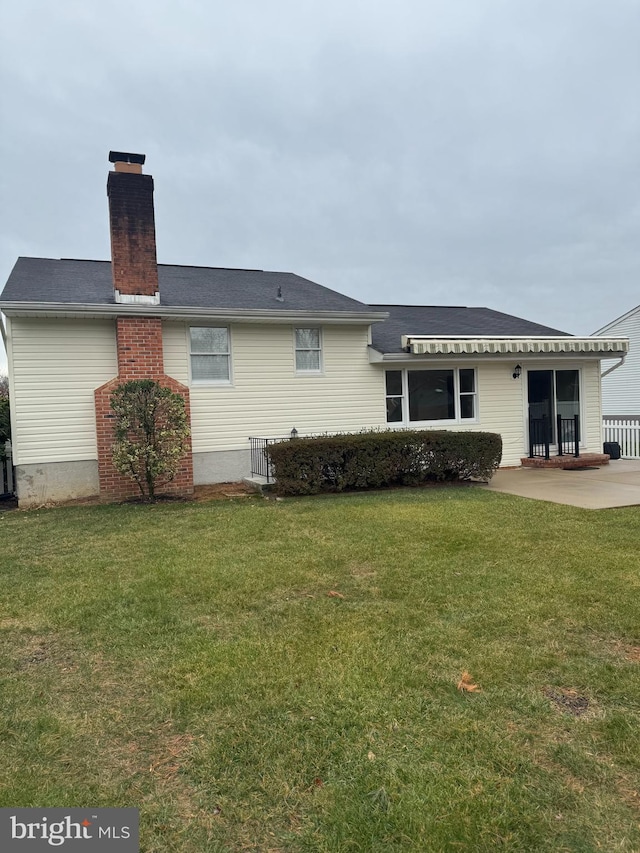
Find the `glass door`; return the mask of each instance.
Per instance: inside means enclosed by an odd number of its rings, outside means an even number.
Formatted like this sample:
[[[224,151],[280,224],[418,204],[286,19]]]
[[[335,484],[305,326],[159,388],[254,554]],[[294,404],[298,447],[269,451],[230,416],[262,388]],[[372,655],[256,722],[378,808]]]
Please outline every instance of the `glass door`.
[[[533,370],[528,372],[528,388],[529,420],[539,421],[545,417],[549,426],[549,443],[555,443],[554,389],[554,370]]]
[[[555,372],[556,383],[556,402],[557,414],[561,415],[563,419],[569,419],[580,414],[579,397],[579,374],[578,370],[559,370]]]
[[[580,415],[579,370],[528,370],[528,392],[529,420],[540,421],[545,416],[549,425],[549,440],[551,444],[556,444],[557,438],[556,419],[558,414],[565,420],[573,419],[575,415]]]

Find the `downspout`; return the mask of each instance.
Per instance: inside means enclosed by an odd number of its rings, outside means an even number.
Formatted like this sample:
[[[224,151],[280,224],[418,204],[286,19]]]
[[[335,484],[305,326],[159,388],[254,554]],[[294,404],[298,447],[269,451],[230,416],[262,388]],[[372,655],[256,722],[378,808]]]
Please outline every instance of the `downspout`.
[[[1,333],[5,351],[8,356],[8,350],[7,335],[6,330],[4,324],[4,320],[3,315],[0,311],[0,333]]]
[[[601,379],[603,378],[624,364],[626,357],[627,353],[624,353],[621,357],[619,361],[615,364],[602,373],[601,374]]]

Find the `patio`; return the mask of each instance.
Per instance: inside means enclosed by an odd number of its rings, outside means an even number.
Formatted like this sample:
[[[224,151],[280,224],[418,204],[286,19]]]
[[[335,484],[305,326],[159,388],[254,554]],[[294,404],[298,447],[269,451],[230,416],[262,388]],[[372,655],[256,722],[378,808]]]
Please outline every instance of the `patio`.
[[[640,505],[640,460],[615,460],[602,467],[571,470],[535,468],[499,469],[485,489],[523,497],[547,501],[589,509],[601,509]]]

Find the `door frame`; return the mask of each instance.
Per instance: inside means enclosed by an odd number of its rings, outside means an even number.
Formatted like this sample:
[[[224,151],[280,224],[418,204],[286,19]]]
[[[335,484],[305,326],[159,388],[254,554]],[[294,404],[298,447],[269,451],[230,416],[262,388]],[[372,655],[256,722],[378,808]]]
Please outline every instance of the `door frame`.
[[[583,365],[575,362],[563,363],[555,361],[552,366],[541,362],[533,362],[529,364],[524,363],[522,377],[524,381],[522,388],[524,431],[524,455],[528,455],[529,451],[529,395],[528,391],[529,373],[535,371],[549,371],[553,373],[553,414],[552,433],[555,438],[556,398],[556,384],[555,377],[556,371],[569,370],[574,370],[578,372],[579,411],[580,425],[579,448],[585,446],[586,425],[585,416],[584,376]],[[558,448],[557,441],[550,443],[550,450],[557,454]]]

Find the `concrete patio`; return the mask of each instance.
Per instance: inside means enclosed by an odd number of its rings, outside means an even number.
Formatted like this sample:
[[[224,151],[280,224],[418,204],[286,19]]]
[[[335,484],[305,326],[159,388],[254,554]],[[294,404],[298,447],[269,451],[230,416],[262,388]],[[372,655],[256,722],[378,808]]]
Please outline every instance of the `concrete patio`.
[[[617,460],[592,470],[588,469],[569,470],[520,468],[497,471],[491,481],[485,488],[494,491],[589,509],[601,509],[640,505],[640,460]]]

